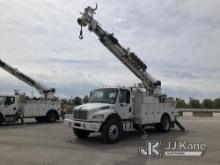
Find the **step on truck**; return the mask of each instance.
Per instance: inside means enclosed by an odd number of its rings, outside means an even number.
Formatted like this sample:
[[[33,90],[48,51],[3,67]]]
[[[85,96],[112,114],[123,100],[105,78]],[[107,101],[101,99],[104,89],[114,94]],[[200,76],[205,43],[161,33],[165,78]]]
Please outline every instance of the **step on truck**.
[[[92,91],[90,95],[90,100],[88,104],[84,104],[78,107],[73,110],[73,120],[66,120],[73,129],[75,135],[80,138],[86,138],[91,132],[100,132],[104,140],[109,143],[114,143],[119,140],[123,132],[137,129],[144,132],[145,126],[153,126],[161,132],[168,132],[170,128],[174,127],[174,123],[177,123],[176,117],[178,113],[175,108],[175,102],[174,98],[169,97],[165,94],[161,94],[161,82],[155,79],[149,74],[147,72],[147,65],[133,52],[131,52],[129,48],[124,48],[114,36],[112,33],[109,33],[102,28],[98,21],[94,19],[94,14],[98,7],[96,3],[96,8],[89,7],[85,8],[84,12],[80,14],[83,16],[77,20],[78,23],[81,27],[79,38],[83,40],[83,27],[88,27],[88,30],[94,33],[102,44],[132,72],[136,76],[142,81],[142,84],[136,87],[126,88],[102,88]]]

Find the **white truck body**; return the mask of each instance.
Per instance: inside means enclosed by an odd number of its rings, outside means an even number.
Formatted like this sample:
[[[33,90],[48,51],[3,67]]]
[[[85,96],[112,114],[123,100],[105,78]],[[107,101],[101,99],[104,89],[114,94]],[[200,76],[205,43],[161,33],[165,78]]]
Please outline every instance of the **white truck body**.
[[[106,95],[106,99],[101,99],[97,102],[90,99],[90,103],[84,104],[79,106],[74,109],[73,114],[73,120],[66,120],[70,126],[74,129],[78,129],[83,130],[90,132],[101,132],[104,124],[108,121],[110,117],[114,116],[118,116],[118,120],[122,123],[123,131],[129,131],[134,130],[135,126],[140,126],[144,128],[146,126],[154,126],[157,124],[161,123],[161,120],[164,115],[168,116],[170,121],[170,126],[168,127],[173,127],[175,118],[179,113],[176,111],[174,102],[167,99],[165,100],[158,100],[158,97],[148,96],[144,93],[135,94],[128,88],[100,88],[93,91],[111,90],[116,92],[110,92]],[[105,100],[109,100],[111,99],[114,101],[105,101],[109,103],[105,103],[104,104]]]
[[[1,118],[0,122],[14,122],[18,120],[20,118],[37,118],[41,117],[41,118],[46,120],[48,113],[51,112],[56,115],[56,119],[60,119],[59,118],[61,114],[61,101],[57,100],[53,100],[43,99],[42,100],[30,99],[21,101],[21,100],[19,95],[13,95],[9,96],[0,96],[0,118]]]
[[[144,125],[148,124],[152,124],[159,123],[161,119],[161,116],[165,113],[169,115],[172,122],[173,121],[176,113],[175,112],[174,104],[166,102],[159,102],[158,98],[157,98],[153,96],[147,96],[143,94],[139,94],[141,95],[136,95],[134,98],[134,116],[139,120],[136,122],[140,122],[140,124]]]

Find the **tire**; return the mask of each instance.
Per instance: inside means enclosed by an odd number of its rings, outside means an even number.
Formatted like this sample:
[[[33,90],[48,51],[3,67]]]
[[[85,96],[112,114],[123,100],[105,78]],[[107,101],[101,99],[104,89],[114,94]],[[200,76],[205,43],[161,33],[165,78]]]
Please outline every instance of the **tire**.
[[[51,111],[47,113],[46,118],[47,122],[53,123],[54,122],[57,120],[57,113],[55,111]]]
[[[0,125],[4,122],[4,118],[2,114],[0,114]]]
[[[170,117],[167,115],[163,115],[161,119],[161,122],[160,123],[155,125],[155,128],[160,132],[164,132],[162,133],[169,132],[171,124]]]
[[[45,122],[46,121],[45,117],[36,117],[35,119],[36,121],[42,123],[40,122]]]
[[[122,134],[123,129],[122,126],[121,122],[117,119],[113,118],[108,120],[106,121],[108,122],[104,123],[104,124],[101,131],[102,137],[105,142],[108,143],[112,144],[117,142],[120,138]]]
[[[73,132],[76,137],[82,139],[84,139],[88,137],[90,133],[89,131],[79,129],[73,128]]]

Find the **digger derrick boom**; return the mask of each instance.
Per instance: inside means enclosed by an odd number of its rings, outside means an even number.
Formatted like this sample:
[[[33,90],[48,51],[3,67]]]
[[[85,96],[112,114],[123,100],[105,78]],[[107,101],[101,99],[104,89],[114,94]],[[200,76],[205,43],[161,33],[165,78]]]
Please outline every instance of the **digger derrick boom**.
[[[54,92],[55,94],[55,89],[53,88],[47,88],[42,85],[38,82],[34,80],[26,75],[19,71],[15,68],[6,63],[0,59],[0,67],[14,76],[20,80],[33,87],[42,95],[44,95],[45,98],[52,97],[53,97]]]
[[[146,71],[147,67],[145,63],[134,53],[129,51],[129,49],[125,49],[118,41],[118,39],[114,37],[114,35],[109,33],[102,29],[102,28],[98,22],[93,17],[95,13],[95,10],[97,10],[97,4],[95,9],[94,9],[90,7],[85,8],[84,13],[81,13],[82,17],[77,20],[79,25],[81,26],[81,29],[79,38],[83,40],[82,31],[82,27],[88,26],[89,31],[91,31],[95,33],[99,38],[100,42],[117,58],[133,73],[141,80],[144,86],[150,95],[152,94],[156,95],[160,95],[161,86],[161,82],[151,77]]]

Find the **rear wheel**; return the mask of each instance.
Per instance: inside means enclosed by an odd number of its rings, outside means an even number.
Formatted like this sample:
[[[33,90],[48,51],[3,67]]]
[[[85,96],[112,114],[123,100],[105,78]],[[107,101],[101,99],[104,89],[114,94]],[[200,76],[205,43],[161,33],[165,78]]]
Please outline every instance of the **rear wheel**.
[[[46,117],[47,122],[51,122],[51,123],[56,121],[57,119],[57,113],[53,111],[52,111],[48,112],[48,113]]]
[[[160,123],[155,125],[155,127],[158,131],[163,132],[168,132],[170,129],[171,124],[170,117],[167,115],[163,115],[161,119],[161,122]]]
[[[119,120],[113,118],[113,119],[108,120],[103,126],[101,131],[103,140],[107,143],[116,143],[120,138],[122,134],[122,127],[120,121],[117,121]]]
[[[78,129],[73,128],[73,132],[75,135],[76,136],[79,138],[83,139],[88,137],[90,133],[89,131]]]
[[[0,114],[0,125],[4,122],[4,118],[2,114]]]

